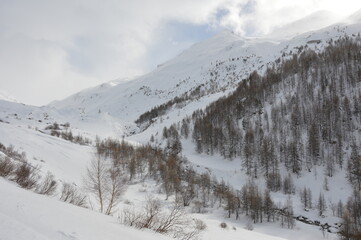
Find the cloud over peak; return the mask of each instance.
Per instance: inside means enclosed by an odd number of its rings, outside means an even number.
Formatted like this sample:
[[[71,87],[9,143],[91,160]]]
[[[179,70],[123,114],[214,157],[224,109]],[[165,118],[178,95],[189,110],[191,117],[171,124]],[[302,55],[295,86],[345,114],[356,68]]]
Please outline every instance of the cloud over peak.
[[[120,77],[139,75],[149,71],[161,61],[165,61],[193,43],[206,38],[222,28],[227,28],[245,36],[260,35],[267,33],[276,27],[281,26],[321,9],[342,11],[345,15],[360,7],[358,2],[345,0],[342,4],[337,1],[315,0],[292,1],[282,0],[186,0],[182,1],[170,0],[136,0],[132,1],[68,0],[58,1],[36,0],[32,1],[20,0],[2,0],[0,6],[0,88],[16,97],[20,101],[31,104],[41,105],[56,99],[60,99],[81,89]]]

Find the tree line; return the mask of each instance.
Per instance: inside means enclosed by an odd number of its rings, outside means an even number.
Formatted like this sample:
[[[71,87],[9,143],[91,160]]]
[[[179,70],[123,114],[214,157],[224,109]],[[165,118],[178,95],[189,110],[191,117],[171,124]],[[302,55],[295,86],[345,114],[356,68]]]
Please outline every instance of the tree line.
[[[117,168],[121,176],[129,181],[136,179],[143,179],[150,178],[156,180],[167,199],[172,195],[185,207],[191,207],[192,211],[199,213],[203,213],[207,208],[219,207],[225,210],[229,218],[234,217],[237,219],[243,214],[247,216],[255,223],[266,221],[277,221],[281,219],[286,219],[290,228],[294,226],[294,222],[292,209],[292,205],[276,207],[271,197],[269,190],[262,191],[251,181],[239,189],[235,189],[223,181],[219,181],[208,172],[202,173],[198,173],[192,168],[187,159],[183,157],[176,151],[169,151],[166,146],[163,150],[150,145],[140,146],[134,146],[126,142],[112,139],[99,140],[99,138],[96,143],[96,159],[93,163],[90,170],[90,176],[97,176],[97,169],[103,169],[104,165],[108,171],[113,171]],[[99,189],[95,190],[91,190],[96,194],[98,199],[101,198]],[[93,184],[98,180],[92,180],[90,186],[95,186],[99,187],[99,184]],[[164,131],[170,136],[172,131],[177,131],[168,129]],[[105,212],[102,207],[101,211]]]
[[[248,174],[256,178],[262,173],[267,178],[273,178],[278,174],[279,164],[283,164],[289,171],[295,174],[301,174],[302,170],[311,171],[312,167],[321,165],[325,166],[325,175],[332,177],[336,167],[343,168],[349,164],[357,166],[355,161],[347,163],[350,159],[346,149],[352,148],[354,152],[353,160],[358,158],[359,152],[360,140],[357,136],[361,125],[361,90],[360,86],[361,78],[361,47],[356,40],[345,38],[332,43],[321,54],[308,49],[299,55],[293,55],[292,59],[285,60],[279,66],[268,69],[264,76],[260,76],[257,72],[252,73],[249,78],[241,82],[235,92],[228,96],[222,98],[206,107],[205,111],[199,110],[194,112],[192,118],[193,125],[192,132],[192,138],[198,152],[210,154],[218,153],[227,159],[241,157],[243,161],[243,166]],[[350,172],[352,182],[358,182],[358,171]]]
[[[332,177],[337,170],[345,169],[347,173],[347,178],[357,192],[361,190],[361,157],[360,152],[361,140],[360,136],[361,122],[361,39],[359,35],[354,37],[347,37],[334,41],[330,41],[323,51],[317,52],[304,47],[300,53],[286,58],[282,58],[262,75],[254,72],[246,79],[242,81],[234,92],[212,103],[203,110],[196,110],[188,120],[192,123],[188,126],[197,152],[212,155],[217,153],[227,159],[241,158],[243,170],[252,178],[264,177],[268,188],[272,191],[278,191],[285,187],[279,169],[285,167],[292,175],[300,176],[303,171],[312,172],[316,166],[323,166],[325,177]],[[353,217],[353,231],[360,231],[361,227],[358,217]],[[320,196],[318,205],[320,212],[324,211],[322,196]],[[307,207],[307,196],[304,200]]]

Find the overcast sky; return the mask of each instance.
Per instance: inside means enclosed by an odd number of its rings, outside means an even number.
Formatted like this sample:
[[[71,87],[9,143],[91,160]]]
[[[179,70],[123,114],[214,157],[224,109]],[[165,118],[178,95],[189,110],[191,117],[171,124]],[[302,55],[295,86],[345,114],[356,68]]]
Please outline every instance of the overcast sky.
[[[357,0],[211,0],[60,0],[0,0],[0,93],[7,94],[26,104],[43,105],[57,99],[61,99],[82,89],[115,79],[135,76],[150,72],[156,65],[173,57],[192,44],[210,37],[225,28],[232,30],[244,36],[260,36],[267,33],[271,30],[319,10],[328,10],[344,16],[348,15],[361,8],[361,1]]]

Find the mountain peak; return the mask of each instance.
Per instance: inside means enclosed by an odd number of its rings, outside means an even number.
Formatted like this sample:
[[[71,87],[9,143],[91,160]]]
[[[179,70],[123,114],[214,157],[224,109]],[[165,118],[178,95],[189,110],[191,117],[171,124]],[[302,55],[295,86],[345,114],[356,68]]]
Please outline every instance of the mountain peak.
[[[214,36],[207,40],[205,41],[217,41],[221,40],[226,41],[235,41],[244,39],[233,31],[228,29],[223,29],[223,30],[216,34]]]
[[[0,100],[4,100],[5,101],[18,103],[20,102],[15,99],[17,98],[12,97],[12,96],[5,92],[0,90]]]
[[[361,9],[359,9],[359,10],[353,13],[348,19],[352,21],[359,22],[361,22]]]
[[[326,27],[335,23],[341,20],[340,16],[332,12],[324,10],[320,10],[310,14],[305,17],[283,26],[275,29],[272,33],[268,35],[268,37],[277,38],[291,38],[297,35],[307,32],[312,31]]]

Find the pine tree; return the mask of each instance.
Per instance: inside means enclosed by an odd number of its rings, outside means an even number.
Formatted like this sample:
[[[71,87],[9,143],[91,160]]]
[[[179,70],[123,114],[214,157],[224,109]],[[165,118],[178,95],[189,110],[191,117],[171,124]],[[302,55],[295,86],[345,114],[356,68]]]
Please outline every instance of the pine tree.
[[[267,218],[267,222],[270,222],[272,218],[274,221],[274,204],[271,197],[270,192],[270,191],[266,189],[264,195],[263,206],[263,210]]]
[[[355,185],[360,192],[361,188],[361,157],[359,153],[358,154],[357,146],[354,144],[352,147],[351,155],[349,160],[348,163],[348,178],[351,183]]]
[[[325,200],[323,192],[320,192],[319,198],[318,199],[318,203],[317,205],[319,213],[319,216],[322,216],[326,210],[327,209],[327,205]]]

